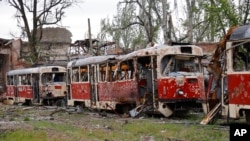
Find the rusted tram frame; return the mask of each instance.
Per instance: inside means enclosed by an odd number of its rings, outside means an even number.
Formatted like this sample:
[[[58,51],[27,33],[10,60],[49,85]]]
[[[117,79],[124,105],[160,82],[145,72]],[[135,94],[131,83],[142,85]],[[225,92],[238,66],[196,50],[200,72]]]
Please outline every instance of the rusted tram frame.
[[[142,99],[141,105],[130,111],[130,115],[134,116],[138,115],[141,111],[145,111],[153,113],[159,113],[167,117],[171,116],[174,112],[176,110],[175,107],[171,107],[170,105],[177,104],[184,107],[189,104],[193,105],[189,107],[196,105],[200,105],[197,107],[201,107],[201,103],[198,102],[198,100],[204,91],[204,79],[203,74],[201,70],[201,60],[203,56],[203,52],[199,47],[191,45],[174,46],[170,46],[162,45],[164,46],[159,46],[138,50],[125,56],[118,56],[124,60],[133,58],[136,64],[135,68],[139,68],[139,66],[144,67],[145,71],[149,72],[146,79],[146,87],[145,91],[141,91],[142,78],[140,78],[140,70],[136,70],[138,79],[137,81],[139,92],[140,99]],[[171,64],[171,61],[166,61],[162,60],[167,56],[176,57],[183,57],[187,59],[196,58],[198,66],[197,71],[198,72],[192,73],[185,72],[188,75],[182,74],[184,77],[180,79],[182,77],[173,75],[169,76],[164,75],[162,70],[164,65],[166,66]],[[183,85],[179,85],[177,81],[183,83]],[[180,96],[179,93],[183,93],[184,96]],[[192,88],[192,91],[188,90]],[[180,74],[184,72],[180,72]],[[145,108],[146,110],[142,109]]]
[[[157,69],[158,97],[158,103],[157,110],[166,117],[170,116],[175,113],[176,110],[182,110],[186,106],[189,108],[194,108],[198,105],[202,105],[197,101],[204,92],[204,79],[201,67],[201,60],[203,56],[203,52],[202,52],[201,48],[193,45],[178,45],[174,46],[163,47],[158,49],[158,54],[157,65],[158,65]],[[196,58],[196,63],[193,59],[190,63],[194,66],[188,66],[189,70],[183,68],[179,68],[180,70],[172,71],[177,74],[171,75],[170,76],[171,72],[167,75],[164,74],[162,69],[163,69],[164,58],[169,56],[173,56],[170,58],[174,58],[180,61],[184,61],[183,65],[187,65],[184,60],[187,59]],[[167,68],[171,63],[170,59],[168,62],[165,62]],[[193,68],[196,67],[196,69]]]
[[[117,66],[119,63],[115,55],[110,55],[108,56],[96,56],[90,57],[83,59],[76,60],[68,63],[67,68],[69,76],[68,83],[70,94],[68,98],[68,106],[74,106],[79,105],[84,107],[88,107],[98,109],[102,109],[113,110],[117,109],[117,105],[123,105],[136,103],[136,100],[131,102],[126,100],[130,97],[122,97],[124,96],[119,97],[119,93],[114,94],[114,92],[118,92],[118,90],[125,86],[121,84],[119,89],[119,83],[123,83],[117,81],[115,77],[116,77],[114,73],[117,73]],[[88,80],[84,82],[78,81],[73,80],[73,75],[74,69],[78,69],[78,71],[82,71],[81,68],[86,66],[87,70]],[[77,73],[78,77],[80,76],[80,73]]]
[[[221,84],[221,94],[220,98],[222,106],[222,116],[224,116],[235,119],[240,119],[240,118],[245,116],[246,122],[246,123],[250,124],[250,98],[249,94],[250,88],[249,89],[250,71],[250,57],[249,59],[250,55],[249,53],[250,49],[249,43],[250,45],[250,41],[249,37],[247,38],[238,40],[232,39],[228,41],[227,40],[226,49],[223,53],[223,55],[225,58],[223,64],[224,64],[222,73]],[[243,63],[241,68],[240,69],[237,63]],[[234,32],[233,35],[231,36],[234,36]],[[246,52],[243,54],[241,53]]]
[[[204,108],[205,114],[207,110],[207,114],[201,122],[201,124],[206,124],[215,117],[219,114],[227,119],[227,123],[231,119],[240,119],[244,117],[246,119],[246,123],[250,124],[250,98],[249,93],[250,89],[249,85],[250,77],[250,36],[249,32],[250,26],[248,25],[241,26],[234,26],[229,29],[227,33],[219,44],[207,69],[211,72],[210,78],[211,82],[211,86],[207,88],[210,93],[206,95],[202,95],[202,99],[207,99],[206,106],[203,107],[208,107],[208,110]],[[214,104],[216,101],[216,105]]]
[[[168,103],[181,103],[187,101],[195,102],[204,90],[204,81],[201,70],[200,62],[203,55],[201,49],[196,46],[165,46],[160,46],[142,49],[125,55],[113,56],[101,56],[91,57],[74,61],[68,63],[68,73],[70,78],[68,82],[69,90],[68,105],[83,105],[88,107],[113,110],[118,108],[119,104],[124,112],[139,105],[145,104],[150,105],[153,112],[158,112],[167,117],[171,115],[175,109],[169,108]],[[171,89],[172,86],[165,85],[170,81],[171,81],[170,85],[176,85],[174,81],[177,81],[180,77],[175,76],[167,77],[162,75],[162,60],[166,55],[177,56],[185,56],[186,58],[197,57],[198,61],[198,72],[193,73],[189,73],[189,76],[185,76],[181,81],[189,88],[182,89],[185,91],[180,91],[184,86],[178,86],[178,89],[171,90],[171,97],[159,97],[159,87],[162,91],[160,92],[164,94],[163,89]],[[113,72],[116,78],[118,78],[118,73],[123,70],[126,65],[132,67],[130,77],[132,78],[124,80],[118,79],[114,81],[107,81],[108,72],[107,69],[109,63],[113,63],[115,68]],[[80,71],[81,66],[87,66],[88,74],[89,78],[87,82],[72,82],[73,68],[76,67]],[[100,71],[102,65],[107,65],[105,73],[105,79],[102,83],[100,80]],[[142,67],[146,71],[152,70],[147,76],[150,77],[143,81],[143,79],[140,73],[142,72]],[[177,93],[182,92],[185,96],[176,97]],[[158,87],[157,83],[166,83]],[[108,88],[112,91],[108,92],[103,90]],[[187,94],[192,87],[192,94]],[[149,85],[145,85],[146,80],[148,80]],[[117,95],[111,95],[116,91]],[[188,52],[182,51],[188,49]],[[92,96],[96,97],[94,99],[90,97]],[[184,97],[189,95],[191,97]],[[104,94],[107,98],[103,97]],[[125,62],[131,62],[128,64]],[[143,86],[145,89],[141,89]],[[78,99],[76,95],[79,95]],[[79,78],[79,73],[77,77]]]
[[[137,94],[138,96],[138,100],[136,104],[137,107],[133,107],[136,109],[131,110],[130,113],[131,116],[135,116],[134,114],[139,112],[137,111],[152,111],[155,109],[156,103],[156,98],[157,94],[155,82],[157,81],[157,77],[154,72],[156,72],[157,61],[156,63],[158,53],[157,52],[158,47],[151,47],[149,48],[141,49],[125,55],[119,56],[117,57],[120,62],[121,63],[128,60],[133,60],[133,62],[135,70],[135,83],[138,90]],[[150,73],[146,74],[143,74],[150,70],[151,69]],[[144,79],[145,75],[147,75],[148,79]],[[148,81],[146,80],[149,79]]]
[[[8,71],[6,74],[6,78],[7,82],[6,83],[6,99],[9,100],[13,100],[14,103],[25,103],[30,105],[33,104],[37,104],[52,105],[56,104],[59,106],[63,104],[64,106],[66,101],[65,96],[67,95],[65,79],[66,73],[66,69],[65,67],[57,66],[38,66],[40,67],[27,68]],[[50,74],[50,76],[51,82],[42,82],[42,79],[47,80],[44,76],[48,74]],[[52,77],[54,73],[54,78],[55,82],[53,82]]]
[[[138,65],[137,61],[138,57],[148,57],[152,56],[156,57],[157,54],[156,51],[157,48],[152,48],[148,49],[144,49],[136,51],[125,55],[113,56],[97,56],[73,61],[69,63],[67,67],[69,76],[68,87],[69,85],[69,96],[68,105],[74,106],[83,104],[83,106],[88,107],[96,108],[113,110],[120,109],[124,112],[129,112],[127,111],[139,105],[140,105],[139,93],[138,70]],[[90,90],[86,90],[93,82],[89,80],[86,82],[87,84],[76,82],[80,85],[78,87],[85,90],[79,90],[82,91],[89,91],[86,93],[76,92],[75,84],[72,81],[72,72],[74,67],[78,67],[79,70],[81,66],[95,67],[94,72],[99,72],[97,71],[101,69],[101,65],[105,65],[110,63],[114,63],[114,67],[115,67],[114,71],[115,81],[109,81],[106,77],[104,82],[100,82],[99,78],[94,80],[98,81],[96,85],[98,85],[95,90],[99,93],[95,95],[98,98],[95,103],[91,102],[90,97],[82,97],[77,99],[75,95],[82,96],[92,95],[92,92]],[[113,95],[111,99],[106,100],[102,100],[102,95],[107,95],[108,98],[114,92],[119,92],[119,97]],[[123,71],[124,75],[130,76],[125,79],[123,78],[119,78],[119,73]],[[111,90],[109,94],[103,94],[107,92],[102,90],[109,88]],[[108,64],[105,72],[107,77],[108,75]],[[146,60],[148,61],[146,64],[150,65],[150,60]],[[106,88],[101,86],[106,84]],[[96,74],[99,76],[101,74]],[[126,69],[126,71],[123,70]]]

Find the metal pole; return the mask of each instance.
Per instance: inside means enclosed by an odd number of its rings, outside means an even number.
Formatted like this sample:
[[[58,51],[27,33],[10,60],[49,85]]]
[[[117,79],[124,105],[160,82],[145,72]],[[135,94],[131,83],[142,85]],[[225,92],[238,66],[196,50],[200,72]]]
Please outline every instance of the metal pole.
[[[90,44],[89,49],[89,54],[92,55],[93,55],[93,49],[91,35],[91,31],[90,20],[88,17],[88,22],[89,36],[89,46]]]
[[[151,79],[152,77],[151,81],[152,85],[152,89],[153,103],[153,108],[155,109],[156,108],[155,99],[155,90],[156,89],[155,86],[156,88],[155,83],[156,85],[155,80],[156,82],[155,74],[154,76],[156,69],[155,71],[156,67],[155,69],[156,64],[153,64],[157,62],[154,62],[154,58],[153,57],[155,56],[152,56],[150,57],[151,61],[150,59],[151,65]]]

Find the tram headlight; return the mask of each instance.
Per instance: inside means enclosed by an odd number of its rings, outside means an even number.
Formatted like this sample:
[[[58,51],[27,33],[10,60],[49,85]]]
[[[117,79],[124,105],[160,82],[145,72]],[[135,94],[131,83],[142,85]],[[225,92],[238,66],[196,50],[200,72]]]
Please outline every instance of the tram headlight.
[[[180,89],[179,90],[178,88],[176,93],[179,95],[184,95],[184,91]]]

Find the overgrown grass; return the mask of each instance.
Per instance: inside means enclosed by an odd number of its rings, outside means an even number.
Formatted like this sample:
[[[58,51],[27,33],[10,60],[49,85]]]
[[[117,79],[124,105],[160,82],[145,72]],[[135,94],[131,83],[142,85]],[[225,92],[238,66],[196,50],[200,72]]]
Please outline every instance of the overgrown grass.
[[[63,113],[58,113],[54,115],[55,120],[49,120],[35,121],[25,116],[25,123],[30,125],[32,127],[28,129],[20,129],[12,131],[5,131],[4,133],[0,133],[0,141],[68,141],[81,141],[79,140],[88,141],[98,140],[105,141],[140,141],[144,137],[152,137],[156,141],[177,140],[194,141],[229,141],[229,131],[225,130],[218,130],[216,125],[209,125],[203,126],[195,123],[202,120],[197,117],[188,117],[192,119],[187,119],[193,123],[193,124],[182,122],[184,123],[166,123],[167,120],[156,118],[134,119],[131,118],[125,119],[114,117],[109,117],[103,118],[85,114],[73,114],[71,115]]]
[[[0,140],[3,141],[46,141],[47,137],[46,133],[45,131],[41,131],[37,132],[38,131],[28,131],[23,129],[21,130],[9,131],[2,133],[0,133]]]
[[[155,140],[159,141],[162,140],[167,140],[171,139],[176,140],[199,141],[209,141],[213,140],[216,141],[220,141],[225,140],[223,139],[229,140],[229,131],[222,131],[218,132],[213,126],[202,126],[190,124],[186,124],[158,123],[151,122],[148,120],[144,120],[142,121],[138,121],[128,124],[127,123],[124,127],[124,131],[131,134],[132,136],[130,137],[138,137],[133,139],[138,141],[140,136],[154,136]]]
[[[102,125],[91,123],[94,125],[88,128],[81,128],[66,124],[53,123],[45,121],[37,122],[33,123],[34,131],[19,130],[12,132],[7,132],[3,135],[0,136],[0,140],[13,141],[30,141],[36,140],[40,141],[55,140],[53,141],[59,140],[61,141],[86,139],[91,140],[123,140],[138,141],[141,137],[146,136],[152,136],[157,141],[174,140],[197,141],[225,141],[229,140],[229,135],[228,131],[221,131],[215,130],[215,126],[201,126],[193,125],[185,124],[187,125],[179,124],[159,123],[151,122],[148,120],[138,120],[134,121],[130,121],[126,124],[112,123],[105,123],[106,125]],[[93,127],[95,125],[99,125],[99,127]],[[62,139],[62,135],[64,136]]]
[[[82,129],[71,125],[66,123],[56,123],[45,121],[38,121],[40,122],[36,122],[32,123],[32,124],[37,131],[44,130],[50,129],[48,130],[53,131],[54,135],[55,134],[61,135],[60,134],[71,137],[73,139],[81,138],[82,136],[83,131]]]

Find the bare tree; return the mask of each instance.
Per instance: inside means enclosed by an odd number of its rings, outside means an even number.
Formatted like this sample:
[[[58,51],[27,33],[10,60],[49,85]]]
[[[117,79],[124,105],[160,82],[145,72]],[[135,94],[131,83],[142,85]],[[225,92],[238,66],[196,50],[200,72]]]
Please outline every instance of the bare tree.
[[[27,38],[29,43],[30,55],[32,62],[37,63],[39,60],[39,52],[37,48],[37,46],[42,38],[42,28],[45,26],[58,24],[62,19],[65,13],[65,9],[66,9],[79,2],[80,1],[74,0],[46,0],[42,1],[38,0],[8,0],[8,3],[17,10],[16,15],[15,15],[18,21],[18,26],[22,29],[23,33]],[[32,19],[31,21],[28,19]]]

